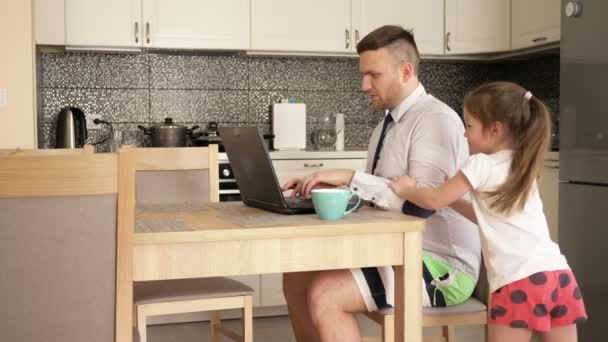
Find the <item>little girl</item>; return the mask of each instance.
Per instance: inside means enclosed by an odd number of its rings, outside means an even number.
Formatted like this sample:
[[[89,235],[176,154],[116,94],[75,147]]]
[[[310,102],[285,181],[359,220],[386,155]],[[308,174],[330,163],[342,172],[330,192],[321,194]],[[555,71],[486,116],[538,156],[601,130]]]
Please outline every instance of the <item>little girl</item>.
[[[536,183],[550,136],[550,114],[542,102],[520,86],[509,82],[493,82],[481,86],[468,93],[464,100],[464,119],[471,156],[460,171],[438,188],[417,188],[415,180],[407,176],[396,177],[390,182],[391,189],[401,197],[422,207],[436,209],[449,206],[478,225],[482,236],[482,246],[492,294],[488,320],[490,341],[529,341],[533,330],[541,332],[544,341],[577,341],[576,323],[584,321],[587,317],[580,289],[558,245],[551,240]],[[461,198],[469,191],[472,198],[472,203]]]

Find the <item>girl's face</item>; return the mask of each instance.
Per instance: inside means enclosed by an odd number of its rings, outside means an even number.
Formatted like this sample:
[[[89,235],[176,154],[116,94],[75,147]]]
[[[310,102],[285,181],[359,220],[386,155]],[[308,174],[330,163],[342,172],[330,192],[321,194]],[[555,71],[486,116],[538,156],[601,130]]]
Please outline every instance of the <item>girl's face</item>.
[[[491,131],[483,127],[482,123],[465,108],[464,111],[465,135],[469,145],[469,150],[471,155],[478,153],[490,154],[495,152],[494,148],[495,146],[495,140]]]

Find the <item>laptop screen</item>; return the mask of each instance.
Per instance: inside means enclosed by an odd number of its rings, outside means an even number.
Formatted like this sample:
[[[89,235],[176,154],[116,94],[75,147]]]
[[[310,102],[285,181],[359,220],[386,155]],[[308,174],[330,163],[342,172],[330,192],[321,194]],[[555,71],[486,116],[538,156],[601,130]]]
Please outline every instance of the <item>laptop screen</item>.
[[[285,207],[284,199],[269,155],[261,133],[257,127],[253,126],[246,127],[223,127],[219,129],[220,135],[234,173],[243,202],[254,201],[277,207]]]

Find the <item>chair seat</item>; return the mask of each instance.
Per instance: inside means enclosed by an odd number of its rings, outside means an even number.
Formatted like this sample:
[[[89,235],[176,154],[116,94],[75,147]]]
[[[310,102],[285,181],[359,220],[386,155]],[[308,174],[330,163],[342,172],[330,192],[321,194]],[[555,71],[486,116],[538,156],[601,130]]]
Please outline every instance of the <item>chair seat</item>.
[[[423,307],[423,315],[439,315],[460,314],[481,312],[486,311],[487,308],[485,304],[479,300],[472,297],[468,299],[468,300],[461,304],[444,307]],[[379,312],[385,315],[393,314],[394,309],[392,307],[381,310]]]
[[[178,279],[170,280],[148,281],[134,282],[133,298],[136,305],[156,303],[203,299],[249,295],[253,294],[253,289],[242,283],[232,279],[221,277],[215,277],[212,278]]]

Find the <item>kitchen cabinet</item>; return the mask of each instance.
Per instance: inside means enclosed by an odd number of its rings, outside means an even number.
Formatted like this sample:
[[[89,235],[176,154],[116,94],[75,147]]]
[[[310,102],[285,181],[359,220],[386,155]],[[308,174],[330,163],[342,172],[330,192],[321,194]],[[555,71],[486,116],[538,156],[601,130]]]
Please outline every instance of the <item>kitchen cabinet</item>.
[[[413,32],[417,46],[421,55],[444,55],[444,0],[403,0],[399,2],[404,3],[405,10],[395,14],[403,18],[402,25],[404,28],[413,30]]]
[[[199,48],[214,49],[248,49],[250,45],[250,0],[181,0],[177,1],[163,0],[142,0],[143,5],[144,41],[145,46],[155,48],[174,48],[195,49]]]
[[[553,0],[537,0],[533,1],[525,0],[511,0],[511,18],[512,22],[511,29],[511,49],[519,49],[560,41],[560,37],[561,1]]]
[[[66,46],[122,48],[139,48],[143,47],[158,48],[209,49],[245,49],[249,47],[249,0],[182,0],[176,1],[158,0],[65,0],[65,17],[70,19],[65,21]]]
[[[310,0],[305,2],[294,0],[251,0],[251,49],[258,51],[322,52],[339,53],[355,53],[357,44],[366,34],[383,25],[390,24],[405,26],[406,22],[404,16],[407,10],[407,2],[402,0],[377,0],[373,1],[359,0]]]
[[[351,0],[309,0],[305,1],[293,0],[251,0],[251,50],[289,51],[326,52],[347,52],[352,51],[352,43],[350,5]]]
[[[510,0],[450,0],[445,2],[445,55],[483,53],[492,53],[510,50]]]
[[[540,196],[543,203],[543,209],[549,228],[551,238],[557,242],[558,231],[559,197],[559,161],[556,153],[550,153],[545,159],[545,163],[538,181],[538,187]]]
[[[43,45],[65,45],[65,0],[33,0],[34,38],[36,44]]]

